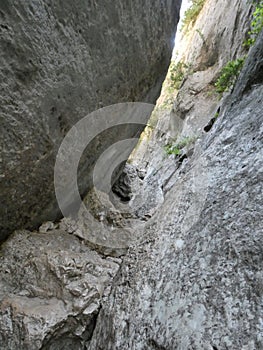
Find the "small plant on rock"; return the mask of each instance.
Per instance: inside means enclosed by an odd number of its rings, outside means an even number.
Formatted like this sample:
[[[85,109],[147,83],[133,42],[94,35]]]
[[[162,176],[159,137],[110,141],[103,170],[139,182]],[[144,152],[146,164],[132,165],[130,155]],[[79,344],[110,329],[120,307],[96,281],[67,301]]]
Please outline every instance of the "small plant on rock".
[[[249,37],[248,38],[243,44],[244,47],[248,49],[254,44],[258,35],[261,31],[263,28],[263,0],[260,0],[258,4],[257,4],[254,12],[253,13],[251,25],[251,29],[248,33]]]
[[[215,84],[216,90],[216,92],[221,93],[228,91],[230,87],[234,84],[242,68],[244,63],[245,57],[232,61],[229,61],[223,68],[220,75]]]
[[[172,61],[169,69],[170,71],[170,87],[173,88],[177,90],[179,90],[181,84],[185,76],[186,72],[189,67],[190,66],[184,63],[185,62],[180,61],[177,63],[176,63],[173,61]]]
[[[166,154],[169,155],[173,154],[176,156],[180,156],[182,153],[183,148],[187,146],[196,141],[197,138],[195,137],[185,137],[178,142],[179,143],[174,143],[166,145],[164,148]]]
[[[183,32],[187,32],[190,26],[190,25],[194,25],[200,12],[202,9],[206,0],[191,0],[191,4],[189,8],[185,11],[184,17],[182,21],[182,30]]]
[[[200,29],[196,29],[196,31],[199,35],[202,40],[204,45],[206,45],[206,43],[204,35],[201,31]]]

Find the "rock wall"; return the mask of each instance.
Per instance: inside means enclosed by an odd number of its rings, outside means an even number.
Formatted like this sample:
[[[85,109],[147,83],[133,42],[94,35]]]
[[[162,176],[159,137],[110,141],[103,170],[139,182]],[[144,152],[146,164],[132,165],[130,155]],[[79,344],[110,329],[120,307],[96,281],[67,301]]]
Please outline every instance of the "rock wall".
[[[203,71],[196,71],[195,80],[190,76],[183,81],[179,94],[187,86],[185,93],[191,94],[191,87],[202,84],[202,91],[191,95],[192,109],[182,117],[174,105],[173,120],[178,122],[178,138],[199,132],[198,138],[183,147],[179,156],[165,154],[163,146],[175,130],[169,113],[165,112],[152,135],[150,146],[141,159],[135,155],[137,170],[131,163],[119,181],[115,183],[114,190],[126,203],[120,202],[102,193],[90,191],[87,197],[90,212],[98,222],[98,226],[91,226],[88,217],[80,211],[77,223],[64,218],[60,223],[46,222],[36,231],[17,230],[0,246],[0,349],[45,350],[75,349],[104,350],[187,349],[204,350],[259,350],[263,349],[262,306],[263,291],[262,216],[262,163],[263,32],[250,50],[243,69],[233,91],[219,101],[217,95],[205,94],[207,84],[212,93],[212,84],[208,78],[210,70],[218,71],[224,62],[216,61],[215,65]],[[248,27],[251,4],[240,0],[233,8],[233,18],[239,11],[238,21],[227,34],[234,36],[233,45],[241,48],[241,27],[245,34]],[[207,23],[203,13],[218,8],[213,20],[218,24],[217,17],[224,18],[225,1],[208,0],[205,6],[196,23]],[[201,105],[202,96],[206,96],[201,115],[196,113]],[[219,106],[219,116],[211,122]],[[220,46],[219,57],[224,46],[222,41]],[[203,129],[209,122],[209,128]]]
[[[200,134],[198,141],[179,157],[160,155],[160,148],[154,152],[154,143],[156,139],[152,141],[152,151],[143,157],[143,166],[149,161],[147,178],[157,176],[161,182],[160,186],[164,189],[164,201],[155,214],[148,222],[144,232],[130,249],[115,280],[112,292],[100,311],[89,349],[132,350],[153,349],[179,350],[192,349],[198,350],[247,349],[259,350],[263,348],[262,305],[263,292],[262,211],[263,207],[262,194],[263,167],[262,150],[262,109],[263,87],[262,71],[263,57],[263,33],[262,31],[255,45],[248,53],[248,57],[233,92],[222,101],[219,116],[209,130]],[[224,10],[224,1],[208,1],[209,5],[217,3]],[[224,13],[218,12],[213,19],[217,22],[217,15],[223,18]],[[192,96],[193,104],[198,103],[198,96]],[[158,155],[159,151],[159,158],[150,159],[151,155]],[[237,2],[243,6],[246,2]],[[166,175],[170,166],[170,175]]]
[[[242,44],[246,38],[250,27],[251,17],[253,10],[253,3],[241,0],[230,1],[224,0],[219,1],[213,0],[207,0],[204,5],[194,25],[186,32],[182,32],[178,33],[180,50],[176,50],[174,59],[176,63],[181,62],[185,64],[189,67],[186,71],[180,87],[173,101],[173,107],[169,109],[167,106],[164,114],[163,107],[163,100],[167,99],[167,92],[164,88],[159,101],[160,107],[155,111],[158,116],[158,122],[157,127],[153,130],[148,130],[147,138],[141,140],[140,146],[133,155],[134,161],[138,163],[139,159],[145,166],[149,163],[156,167],[156,159],[160,159],[156,144],[161,144],[162,146],[173,139],[187,137],[199,137],[202,133],[204,128],[215,115],[221,104],[219,96],[215,92],[214,84],[218,77],[222,68],[227,62],[246,55],[246,51]]]
[[[53,172],[55,156],[61,141],[69,129],[80,119],[98,108],[123,101],[142,101],[154,103],[157,97],[170,60],[173,41],[181,0],[147,0],[143,2],[137,0],[105,2],[101,0],[53,1],[15,1],[1,1],[0,8],[1,52],[0,67],[1,94],[0,98],[1,118],[1,128],[0,225],[0,241],[16,228],[33,227],[48,219],[55,219],[59,214],[54,194],[53,183]],[[117,138],[116,133],[109,132],[98,141],[99,146],[97,152],[94,144],[87,152],[85,160],[81,163],[79,171],[83,173],[89,172],[99,152]],[[80,178],[79,184],[83,195],[90,186],[86,178]],[[139,130],[135,128],[119,132],[120,136],[131,137]]]

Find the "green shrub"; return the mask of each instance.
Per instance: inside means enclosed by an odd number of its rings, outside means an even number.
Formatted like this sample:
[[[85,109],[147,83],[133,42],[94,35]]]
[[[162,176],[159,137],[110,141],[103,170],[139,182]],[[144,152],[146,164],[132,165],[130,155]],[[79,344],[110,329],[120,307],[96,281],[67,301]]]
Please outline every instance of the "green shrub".
[[[244,63],[245,57],[232,61],[229,61],[223,68],[219,77],[215,84],[216,90],[219,93],[223,93],[224,91],[228,91],[230,87],[234,84],[242,68]]]
[[[177,156],[179,156],[181,153],[181,149],[177,147],[174,145],[175,146],[170,145],[166,145],[168,146],[164,146],[166,147],[164,148],[167,155],[169,155],[173,154]]]
[[[202,9],[206,0],[191,0],[191,4],[189,8],[185,11],[184,17],[182,21],[182,30],[186,33],[189,28],[190,24],[194,25],[200,12]]]
[[[181,84],[187,73],[189,73],[190,65],[180,61],[181,62],[175,63],[173,60],[170,65],[169,72],[169,87],[173,89],[179,90]]]
[[[263,27],[263,1],[261,0],[260,0],[258,4],[257,4],[254,12],[253,13],[251,25],[251,29],[248,33],[249,37],[243,44],[243,46],[247,48],[247,49],[254,44],[258,35],[261,31]]]
[[[182,149],[188,145],[196,141],[196,137],[184,137],[182,140],[177,143],[173,144],[169,144],[164,147],[165,152],[169,155],[173,154],[177,156],[180,156],[182,152]]]

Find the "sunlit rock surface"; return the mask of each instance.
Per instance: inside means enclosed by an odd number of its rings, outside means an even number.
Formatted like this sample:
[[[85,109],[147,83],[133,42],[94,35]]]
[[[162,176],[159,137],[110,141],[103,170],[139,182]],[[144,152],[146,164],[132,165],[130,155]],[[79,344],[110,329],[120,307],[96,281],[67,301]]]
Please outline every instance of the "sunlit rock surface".
[[[263,87],[262,73],[263,51],[263,32],[255,45],[250,51],[247,60],[233,93],[223,104],[218,118],[211,130],[196,143],[193,155],[186,158],[170,178],[173,185],[167,193],[163,204],[147,225],[144,233],[137,241],[124,259],[122,267],[109,298],[104,304],[100,312],[89,350],[106,349],[114,350],[171,349],[181,350],[190,349],[202,350],[227,349],[263,349],[262,303],[263,293],[263,253],[262,218],[263,202],[262,198],[263,162],[262,151],[263,129],[262,109]]]

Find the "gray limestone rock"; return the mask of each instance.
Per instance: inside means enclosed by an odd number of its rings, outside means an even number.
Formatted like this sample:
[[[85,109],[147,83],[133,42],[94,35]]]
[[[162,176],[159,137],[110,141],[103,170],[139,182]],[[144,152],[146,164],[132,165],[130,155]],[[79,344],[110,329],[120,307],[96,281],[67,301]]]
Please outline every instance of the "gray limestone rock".
[[[98,108],[120,102],[142,101],[152,103],[156,100],[170,60],[174,35],[179,13],[180,0],[135,0],[106,2],[102,0],[57,1],[49,0],[26,1],[9,0],[0,2],[0,31],[1,35],[0,80],[1,91],[0,98],[1,152],[0,167],[0,241],[16,228],[36,226],[47,220],[54,220],[59,214],[53,187],[53,172],[55,157],[59,146],[66,133],[77,121]],[[80,164],[79,170],[80,174],[79,186],[81,194],[85,194],[90,186],[90,176],[81,176],[90,172],[98,154],[109,145],[120,139],[132,137],[138,132],[139,127],[135,126],[128,129],[108,130],[91,144]]]
[[[144,163],[151,167],[155,165],[160,152],[156,148],[156,143],[160,143],[163,147],[169,141],[168,137],[175,139],[181,137],[197,137],[201,135],[204,128],[217,113],[220,106],[219,97],[215,90],[214,84],[216,81],[223,66],[229,61],[245,55],[246,51],[242,44],[247,36],[250,26],[253,3],[241,0],[230,1],[224,0],[206,0],[203,8],[195,24],[188,32],[181,36],[179,44],[180,49],[175,57],[177,61],[181,61],[188,65],[183,81],[174,102],[173,108],[171,112],[167,111],[169,117],[164,113],[159,113],[157,126],[150,138],[150,142],[145,143],[144,152],[143,147],[139,147],[141,158],[145,157]],[[251,64],[251,72],[254,69]],[[254,77],[258,75],[252,73]]]
[[[45,233],[22,231],[17,231],[2,245],[0,255],[0,350],[34,350],[41,349],[46,350],[83,349],[84,345],[90,338],[94,328],[102,297],[108,293],[112,279],[118,271],[120,260],[111,258],[103,258],[83,244],[78,238],[60,229],[52,230]]]
[[[76,222],[66,218],[59,223],[45,220],[38,232],[16,231],[0,248],[0,350],[61,350],[68,349],[85,350],[261,350],[263,346],[263,273],[262,199],[263,169],[262,145],[263,135],[262,101],[263,95],[262,64],[263,60],[263,31],[255,44],[250,50],[243,69],[232,93],[222,101],[219,116],[208,132],[202,132],[194,143],[183,148],[181,156],[167,155],[159,143],[169,126],[164,117],[151,140],[151,148],[135,166],[129,166],[120,183],[120,196],[130,200],[125,203],[117,202],[104,193],[89,191],[86,200],[91,218],[81,211]],[[231,58],[235,57],[243,39],[242,33],[247,27],[250,3],[238,0],[232,2],[208,0],[206,6],[195,25],[204,24],[206,14],[214,11],[215,16],[207,20],[207,35],[215,39],[217,29],[233,17],[236,21],[223,30],[217,57],[227,59],[221,51],[225,44],[234,49]],[[188,94],[186,100],[179,97],[180,106],[186,110],[188,102],[192,103],[194,112],[199,108],[207,114],[192,119],[191,111],[186,111],[179,134],[192,128],[197,132],[207,122],[215,101],[204,97],[217,69],[224,63],[219,60],[214,67],[195,72],[183,85],[181,90]],[[207,64],[208,57],[194,50],[192,54],[199,68]],[[90,6],[99,6],[99,1],[92,1]],[[230,6],[237,12],[225,13]],[[119,257],[127,253],[122,262]],[[161,2],[168,6],[171,2]]]
[[[251,49],[246,63],[232,95],[223,103],[221,113],[213,127],[196,146],[192,157],[183,172],[179,168],[172,176],[176,180],[166,195],[163,204],[148,223],[144,233],[133,246],[124,260],[111,294],[100,312],[88,350],[144,350],[148,349],[183,350],[189,349],[200,350],[249,350],[261,350],[263,346],[263,289],[262,284],[263,248],[263,224],[262,220],[263,204],[263,161],[262,152],[263,128],[262,101],[263,97],[262,62],[263,33],[261,33],[255,46]],[[249,88],[244,88],[249,80],[257,84],[249,84]],[[256,62],[254,68],[251,62]]]

